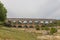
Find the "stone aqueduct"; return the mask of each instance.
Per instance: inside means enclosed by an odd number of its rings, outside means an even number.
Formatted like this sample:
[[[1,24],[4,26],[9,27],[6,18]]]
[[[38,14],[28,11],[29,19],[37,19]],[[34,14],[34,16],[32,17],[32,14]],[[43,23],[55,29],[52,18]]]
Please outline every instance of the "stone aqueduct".
[[[31,26],[31,28],[36,26],[34,25],[38,25],[41,26],[43,24],[47,24],[52,23],[56,20],[54,19],[44,19],[32,18],[9,18],[5,21],[7,22],[10,21],[12,26],[19,27],[26,27],[30,28]]]

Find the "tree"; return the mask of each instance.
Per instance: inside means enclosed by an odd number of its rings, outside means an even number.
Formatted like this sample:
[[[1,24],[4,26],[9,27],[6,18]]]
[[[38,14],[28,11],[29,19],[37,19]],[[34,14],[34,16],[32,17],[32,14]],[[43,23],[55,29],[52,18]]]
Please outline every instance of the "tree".
[[[6,17],[7,19],[6,15],[7,11],[3,4],[0,2],[0,21],[5,21]]]
[[[36,30],[40,30],[40,29],[39,25],[37,25],[35,26]]]
[[[51,28],[50,33],[51,34],[53,34],[57,32],[57,29],[55,28]]]

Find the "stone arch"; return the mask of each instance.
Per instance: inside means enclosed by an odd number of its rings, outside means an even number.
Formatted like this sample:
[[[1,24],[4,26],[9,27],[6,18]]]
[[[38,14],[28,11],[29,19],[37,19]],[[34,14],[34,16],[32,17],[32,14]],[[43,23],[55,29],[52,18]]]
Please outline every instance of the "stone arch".
[[[28,26],[26,25],[24,25],[24,28],[28,28]]]
[[[16,28],[16,25],[14,25],[12,26]]]
[[[49,21],[49,23],[52,23],[52,21]]]
[[[12,27],[10,26],[12,26],[11,23],[13,23],[9,20],[3,24],[6,26]]]
[[[48,24],[49,22],[50,21],[45,21],[45,24]]]
[[[44,22],[45,21],[41,20],[40,23],[43,24]]]
[[[12,23],[15,24],[16,24],[16,20],[13,20]]]
[[[30,20],[29,23],[30,24],[34,23]]]
[[[27,24],[28,23],[25,19],[25,21],[23,21],[23,24]]]
[[[19,19],[18,24],[22,24],[22,20],[21,22]]]
[[[34,24],[39,24],[39,21],[35,20],[37,21],[34,21]]]

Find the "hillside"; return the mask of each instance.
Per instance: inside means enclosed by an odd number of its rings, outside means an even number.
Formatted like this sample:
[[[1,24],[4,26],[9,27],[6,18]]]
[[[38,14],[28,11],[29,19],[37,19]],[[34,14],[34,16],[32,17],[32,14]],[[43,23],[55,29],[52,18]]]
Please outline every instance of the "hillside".
[[[0,27],[0,40],[36,40],[35,35],[34,35],[31,33],[25,31],[13,29],[7,27],[1,26]]]

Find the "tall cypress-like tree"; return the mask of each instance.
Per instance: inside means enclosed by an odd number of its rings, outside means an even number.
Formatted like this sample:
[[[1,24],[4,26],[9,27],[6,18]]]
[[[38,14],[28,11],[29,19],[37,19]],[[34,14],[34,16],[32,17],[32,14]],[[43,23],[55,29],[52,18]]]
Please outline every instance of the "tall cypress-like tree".
[[[2,4],[0,0],[0,21],[5,21],[5,20],[7,17],[6,12],[7,14],[7,11],[3,4]]]

